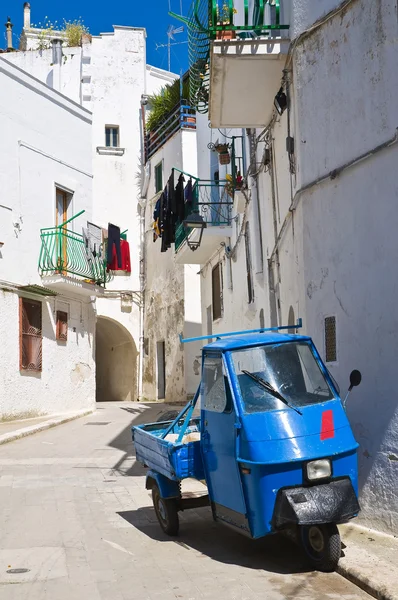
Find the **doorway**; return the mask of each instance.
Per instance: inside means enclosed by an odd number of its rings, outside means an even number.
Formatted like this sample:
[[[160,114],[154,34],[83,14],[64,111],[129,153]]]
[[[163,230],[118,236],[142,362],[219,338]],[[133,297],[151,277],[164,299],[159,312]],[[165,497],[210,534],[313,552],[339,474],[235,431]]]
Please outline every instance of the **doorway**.
[[[98,317],[96,327],[96,348],[95,352],[96,366],[96,401],[135,401],[137,397],[137,351],[135,342],[127,329],[115,320],[105,317]]]
[[[166,387],[165,359],[165,341],[161,341],[157,343],[157,391],[158,399],[165,399]]]
[[[56,188],[56,227],[59,227],[65,223],[70,217],[70,208],[72,195],[61,189]],[[57,266],[60,273],[65,274],[67,266],[67,237],[66,233],[67,227],[66,225],[58,232],[57,239]]]

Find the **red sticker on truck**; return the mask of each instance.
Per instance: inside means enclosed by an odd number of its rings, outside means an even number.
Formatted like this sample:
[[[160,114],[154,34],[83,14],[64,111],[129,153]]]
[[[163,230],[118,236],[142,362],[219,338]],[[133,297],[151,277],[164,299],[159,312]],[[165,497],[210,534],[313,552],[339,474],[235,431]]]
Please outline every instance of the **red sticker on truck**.
[[[322,413],[322,420],[320,437],[322,441],[323,440],[333,438],[335,434],[334,429],[333,410],[327,410]]]

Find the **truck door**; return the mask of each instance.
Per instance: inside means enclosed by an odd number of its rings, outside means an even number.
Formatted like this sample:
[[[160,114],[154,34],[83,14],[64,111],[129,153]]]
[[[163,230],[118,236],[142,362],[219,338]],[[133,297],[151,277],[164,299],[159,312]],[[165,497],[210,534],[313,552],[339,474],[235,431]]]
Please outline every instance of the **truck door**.
[[[240,473],[235,454],[236,435],[237,431],[235,427],[236,417],[229,385],[221,353],[207,353],[204,359],[201,396],[202,408],[201,412],[202,454],[207,484],[215,518],[245,530],[249,531],[246,515],[246,510]]]

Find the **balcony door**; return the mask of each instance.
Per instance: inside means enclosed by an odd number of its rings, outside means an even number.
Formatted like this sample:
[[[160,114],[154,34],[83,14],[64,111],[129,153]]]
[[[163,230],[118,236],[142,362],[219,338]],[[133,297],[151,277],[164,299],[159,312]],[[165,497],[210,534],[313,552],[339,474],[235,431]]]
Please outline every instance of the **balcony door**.
[[[63,190],[56,188],[56,227],[58,227],[67,221],[70,217],[71,194],[69,194]],[[56,243],[57,245],[55,250],[57,259],[57,263],[60,273],[64,274],[66,273],[67,259],[67,234],[66,236],[67,225],[61,228],[63,229],[58,231],[58,235],[56,237]]]

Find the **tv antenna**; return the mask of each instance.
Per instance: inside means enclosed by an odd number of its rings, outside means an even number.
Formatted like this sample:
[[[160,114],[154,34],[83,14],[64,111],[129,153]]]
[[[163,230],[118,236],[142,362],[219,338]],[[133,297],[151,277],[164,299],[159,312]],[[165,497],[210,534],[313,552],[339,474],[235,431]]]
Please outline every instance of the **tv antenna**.
[[[168,40],[167,44],[156,44],[156,49],[162,48],[167,46],[168,50],[168,71],[171,71],[171,46],[187,43],[187,41],[179,42],[172,43],[171,40],[175,40],[174,35],[180,33],[184,32],[184,26],[176,28],[171,25],[168,27],[167,34]]]

